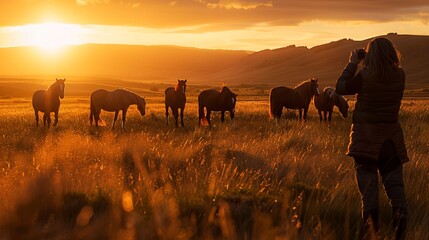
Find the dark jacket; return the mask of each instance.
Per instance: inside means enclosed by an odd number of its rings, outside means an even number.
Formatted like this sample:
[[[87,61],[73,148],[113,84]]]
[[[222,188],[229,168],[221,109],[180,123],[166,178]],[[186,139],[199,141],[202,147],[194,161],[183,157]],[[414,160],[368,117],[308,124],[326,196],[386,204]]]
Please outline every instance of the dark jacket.
[[[396,69],[393,74],[391,79],[387,80],[381,79],[376,79],[370,75],[366,69],[361,70],[356,76],[357,64],[348,63],[338,80],[336,84],[336,92],[341,95],[357,94],[357,99],[353,115],[353,124],[351,128],[350,140],[347,155],[354,157],[364,157],[370,159],[377,160],[379,155],[380,150],[385,141],[390,140],[393,142],[397,153],[403,163],[409,161],[404,141],[402,129],[398,121],[398,115],[405,86],[405,76],[404,71],[400,68]]]

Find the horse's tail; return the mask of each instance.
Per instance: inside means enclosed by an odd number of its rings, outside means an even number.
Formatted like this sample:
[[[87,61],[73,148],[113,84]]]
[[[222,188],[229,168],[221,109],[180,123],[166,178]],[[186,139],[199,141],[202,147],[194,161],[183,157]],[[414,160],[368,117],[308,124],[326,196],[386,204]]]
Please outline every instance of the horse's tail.
[[[198,103],[199,120],[199,125],[206,126],[208,126],[208,122],[205,116],[204,111],[204,106],[199,98]]]
[[[274,118],[274,109],[273,98],[272,94],[273,96],[273,90],[272,88],[270,92],[269,103],[269,115],[270,119]]]
[[[93,121],[94,119],[94,115],[95,109],[92,98],[91,96],[90,103],[90,116],[89,118],[91,126]]]

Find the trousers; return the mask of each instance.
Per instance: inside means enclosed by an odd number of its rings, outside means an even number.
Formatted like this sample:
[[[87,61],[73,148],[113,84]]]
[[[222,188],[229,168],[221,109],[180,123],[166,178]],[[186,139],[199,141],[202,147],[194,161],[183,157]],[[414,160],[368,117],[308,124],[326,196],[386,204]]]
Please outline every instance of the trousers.
[[[396,150],[394,144],[388,140],[381,147],[378,161],[373,160],[360,157],[354,157],[355,162],[356,178],[358,187],[362,200],[362,212],[368,212],[379,207],[379,174],[381,177],[382,183],[391,206],[400,208],[407,209],[407,204],[405,196],[403,176],[403,168],[400,160],[396,153]]]

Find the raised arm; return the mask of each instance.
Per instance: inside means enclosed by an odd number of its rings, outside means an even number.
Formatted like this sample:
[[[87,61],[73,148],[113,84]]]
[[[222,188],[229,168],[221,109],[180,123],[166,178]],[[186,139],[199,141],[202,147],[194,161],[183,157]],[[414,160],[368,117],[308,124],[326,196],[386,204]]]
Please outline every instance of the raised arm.
[[[352,51],[349,58],[349,62],[344,69],[342,73],[338,79],[336,83],[336,92],[341,95],[351,95],[360,92],[362,85],[362,78],[360,74],[355,75],[356,73],[358,63],[362,60],[358,59],[356,50],[355,50],[353,51]]]

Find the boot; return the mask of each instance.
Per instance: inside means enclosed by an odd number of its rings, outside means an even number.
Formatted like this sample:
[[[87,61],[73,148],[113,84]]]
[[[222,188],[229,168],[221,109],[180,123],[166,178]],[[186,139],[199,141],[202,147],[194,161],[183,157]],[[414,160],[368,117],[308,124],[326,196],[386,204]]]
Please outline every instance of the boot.
[[[405,238],[406,229],[407,221],[407,209],[399,207],[394,207],[392,208],[393,212],[393,227],[395,238],[395,240],[404,240]]]
[[[379,228],[378,208],[365,212],[363,212],[363,221],[360,235],[360,239],[377,239],[378,232]]]

